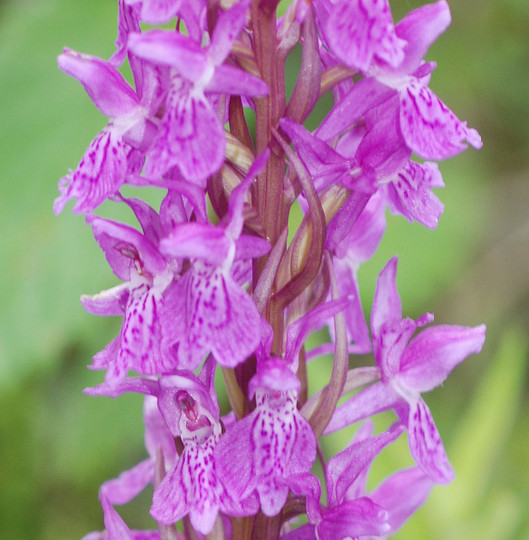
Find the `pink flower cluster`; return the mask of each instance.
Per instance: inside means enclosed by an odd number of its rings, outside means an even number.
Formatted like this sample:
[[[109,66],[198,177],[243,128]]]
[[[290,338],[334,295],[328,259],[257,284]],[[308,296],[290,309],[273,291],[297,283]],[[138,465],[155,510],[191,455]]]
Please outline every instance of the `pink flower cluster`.
[[[434,229],[444,208],[432,190],[444,185],[436,162],[482,142],[477,132],[461,122],[427,86],[435,64],[423,60],[429,47],[451,22],[445,0],[416,9],[394,26],[388,0],[293,0],[282,17],[276,18],[277,0],[119,0],[116,51],[108,61],[66,49],[59,57],[59,68],[79,81],[109,122],[90,144],[77,168],[61,180],[54,210],[59,214],[71,198],[76,200],[73,212],[84,214],[112,270],[123,284],[81,300],[88,313],[124,317],[119,335],[93,358],[92,369],[105,370],[105,381],[87,394],[116,397],[126,392],[144,393],[145,445],[149,456],[134,468],[103,484],[100,493],[106,530],[87,535],[88,539],[267,538],[303,539],[382,538],[394,533],[425,500],[433,484],[450,482],[454,475],[432,415],[421,395],[441,384],[456,365],[483,348],[485,327],[433,326],[415,333],[434,319],[429,312],[416,320],[404,317],[396,284],[397,258],[391,259],[379,274],[369,328],[361,304],[357,277],[359,266],[373,256],[386,229],[385,209]],[[416,467],[394,473],[373,491],[365,491],[371,461],[405,431]],[[153,531],[131,531],[114,508],[131,500],[150,483],[155,487],[150,513],[157,525]],[[318,437],[364,420],[349,445],[332,457],[318,451]],[[322,390],[308,396],[307,363],[332,353],[334,366]],[[99,217],[93,212],[106,200],[129,206],[139,228]],[[137,187],[154,186],[165,193],[158,209],[119,192],[125,184]],[[302,126],[325,93],[332,92],[334,104],[314,133]],[[299,74],[289,99],[285,87],[285,60],[298,44],[302,48]],[[215,371],[221,370],[232,411],[222,416],[215,386]],[[395,422],[377,435],[369,418],[386,409],[395,412]],[[321,327],[328,327],[329,342],[308,351],[305,338]],[[349,356],[372,353],[375,364],[349,370]],[[134,83],[131,87],[119,70],[127,57]],[[296,204],[304,215],[295,230],[289,218]],[[311,473],[316,459],[324,465],[324,478]]]

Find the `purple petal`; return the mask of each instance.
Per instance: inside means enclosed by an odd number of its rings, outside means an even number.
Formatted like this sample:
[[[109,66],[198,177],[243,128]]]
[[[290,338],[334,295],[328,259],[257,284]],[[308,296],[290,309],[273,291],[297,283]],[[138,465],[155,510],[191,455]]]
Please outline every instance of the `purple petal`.
[[[446,455],[444,447],[430,411],[425,402],[420,398],[410,404],[408,430],[409,445],[411,454],[417,463],[434,482],[445,484],[451,482],[455,475]]]
[[[87,312],[95,315],[108,316],[122,315],[124,314],[129,294],[129,285],[126,283],[104,291],[92,296],[84,295],[81,296],[81,302],[84,308]]]
[[[417,327],[417,322],[409,318],[405,318],[383,324],[376,336],[373,343],[376,363],[382,373],[382,379],[385,381],[391,380],[400,372],[401,358],[404,350]]]
[[[192,369],[196,368],[205,353],[211,351],[220,365],[227,367],[234,367],[243,361],[257,348],[260,338],[258,330],[260,326],[260,316],[254,303],[245,291],[217,269],[212,269],[201,273],[193,271],[187,276],[186,335],[179,343],[178,355],[183,365]]]
[[[116,192],[124,183],[128,170],[127,156],[128,148],[117,133],[112,129],[103,129],[91,143],[84,155],[76,170],[60,180],[58,188],[61,194],[54,202],[54,213],[59,214],[69,200],[73,198],[78,199],[73,209],[73,213],[84,213],[89,212],[98,206],[111,194]]]
[[[342,176],[348,173],[354,166],[353,161],[342,156],[321,139],[311,134],[301,125],[288,118],[282,118],[279,124],[281,128],[289,137],[293,143],[300,158],[314,180],[314,186],[318,191],[328,187],[331,183],[335,182]]]
[[[300,382],[296,375],[289,368],[285,360],[277,358],[270,358],[269,360],[260,362],[258,366],[257,372],[250,381],[248,387],[248,391],[250,399],[252,398],[258,388],[274,391],[287,391],[292,390],[299,391],[300,387]]]
[[[69,49],[65,48],[63,53],[58,58],[59,69],[77,79],[83,86],[94,103],[103,114],[112,118],[123,116],[129,113],[140,104],[134,92],[117,69],[108,62],[88,55],[81,54]]]
[[[111,341],[103,350],[95,354],[92,361],[92,364],[88,366],[89,369],[98,370],[107,369],[109,365],[113,364],[117,357],[119,351],[120,343],[120,337],[119,335]]]
[[[435,229],[444,207],[437,197],[431,192],[431,187],[442,185],[442,179],[437,164],[429,162],[420,164],[415,162],[409,161],[407,165],[397,174],[397,178],[390,183],[392,189],[388,190],[392,207],[396,209],[410,221],[416,220],[428,228]]]
[[[253,469],[258,482],[257,489],[263,513],[269,516],[276,515],[281,510],[288,494],[288,487],[278,480],[287,477],[292,474],[309,472],[316,455],[316,441],[315,436],[309,424],[296,409],[292,393],[278,392],[272,393],[269,397],[259,390],[256,396],[257,406],[254,423],[252,427]]]
[[[226,432],[220,439],[215,449],[215,462],[219,478],[221,478],[230,497],[235,500],[241,500],[252,493],[258,480],[253,473],[253,453],[251,437],[252,426],[258,413],[254,412],[228,427]],[[232,474],[235,469],[238,474]]]
[[[216,23],[211,39],[211,43],[207,51],[208,56],[215,66],[220,66],[228,55],[234,42],[243,28],[245,23],[249,5],[249,0],[240,0],[230,9],[223,12],[221,11]]]
[[[401,396],[387,384],[379,382],[366,388],[358,393],[350,399],[337,407],[329,423],[323,434],[329,434],[368,417],[393,407],[402,400]]]
[[[115,382],[111,384],[107,382],[98,385],[94,387],[90,387],[83,390],[83,393],[92,396],[104,396],[114,398],[120,397],[123,393],[130,392],[144,394],[150,396],[158,396],[159,392],[159,386],[157,381],[140,377],[129,377]]]
[[[344,538],[355,538],[360,536],[369,535],[379,537],[384,536],[391,529],[387,522],[388,516],[388,512],[384,509],[366,497],[350,501],[346,501],[336,507],[330,509],[323,515],[323,519],[316,527],[317,538],[327,539]]]
[[[290,363],[296,364],[299,352],[308,333],[315,331],[320,328],[338,313],[349,307],[350,302],[348,298],[341,298],[341,299],[326,302],[316,307],[289,325],[287,332],[287,338],[285,348],[285,360]]]
[[[407,388],[420,393],[429,391],[438,386],[445,380],[454,367],[471,354],[476,354],[481,351],[485,338],[485,325],[472,328],[446,325],[447,326],[435,326],[424,330],[410,342],[402,357],[399,378]]]
[[[411,153],[402,136],[399,124],[399,97],[395,95],[366,114],[366,124],[367,130],[359,145],[355,155],[360,167],[366,172],[372,169],[375,173],[373,183],[379,185],[399,171],[409,161]]]
[[[315,530],[315,526],[310,524],[305,524],[281,536],[281,540],[317,540]],[[298,6],[302,5],[306,6],[305,2],[299,2]],[[99,540],[98,538],[94,540]]]
[[[137,16],[136,9],[132,6],[127,5],[126,0],[119,0],[118,5],[118,33],[115,44],[117,49],[109,60],[109,63],[117,67],[122,64],[127,54],[127,50],[126,46],[129,33],[134,32],[140,32],[141,30]]]
[[[434,484],[430,478],[424,474],[421,468],[416,467],[400,471],[387,478],[374,492],[369,495],[372,500],[387,510],[389,514],[388,521],[391,527],[391,534],[396,533],[413,513],[425,502]]]
[[[407,42],[404,50],[405,54],[404,60],[398,67],[395,72],[402,75],[411,74],[419,67],[424,58],[429,47],[446,29],[449,25],[451,21],[450,11],[447,3],[443,0],[434,4],[430,4],[422,6],[408,13],[397,25],[395,29],[397,36]]]
[[[149,176],[157,176],[167,172],[172,166],[178,166],[185,178],[193,183],[203,183],[208,176],[218,171],[223,163],[226,144],[224,130],[211,106],[203,96],[196,96],[192,94],[189,88],[175,88],[170,93],[167,101],[165,114],[160,125],[158,137],[151,148],[145,172]]]
[[[453,156],[467,148],[465,141],[478,149],[482,146],[481,138],[476,130],[467,128],[466,122],[461,122],[432,91],[417,79],[411,77],[406,88],[400,92],[400,125],[403,136],[411,150],[424,159],[442,160]]]
[[[337,247],[337,253],[339,257],[347,256],[348,260],[353,259],[357,264],[365,262],[371,258],[376,251],[386,229],[385,208],[386,203],[384,199],[379,193],[375,193],[370,198],[360,215],[354,224],[347,238]]]
[[[389,3],[385,0],[340,0],[334,5],[326,24],[326,38],[331,51],[343,62],[348,66],[365,72],[369,70],[374,56],[375,56],[395,67],[404,59],[403,47],[406,43],[397,37],[393,24]]]
[[[161,253],[173,257],[190,258],[199,259],[211,265],[220,267],[226,260],[230,256],[230,252],[233,248],[233,244],[227,236],[222,228],[205,223],[192,222],[178,225],[167,238],[164,238],[160,243],[160,249]]]
[[[344,96],[342,100],[336,103],[314,134],[323,140],[327,141],[347,130],[364,115],[368,111],[384,102],[394,94],[394,90],[391,89],[372,78],[363,78],[355,84],[349,92]]]
[[[155,29],[143,34],[133,33],[129,35],[128,44],[129,50],[140,57],[155,63],[174,67],[182,77],[193,82],[198,81],[204,74],[209,65],[205,52],[198,43],[178,32]]]
[[[266,254],[270,251],[270,243],[266,240],[259,237],[247,235],[241,235],[236,241],[236,247],[235,260],[246,260],[260,257]]]
[[[154,461],[150,458],[143,461],[131,469],[121,474],[118,478],[105,482],[101,487],[100,494],[108,499],[111,504],[123,505],[129,502],[139,494],[147,485],[153,481],[154,473]]]
[[[162,353],[161,346],[162,337],[158,313],[161,308],[162,299],[160,292],[143,284],[131,290],[121,331],[121,346],[114,369],[107,370],[107,379],[111,380],[125,375],[130,368],[141,374],[150,375],[171,372],[176,366],[173,360],[169,355]]]
[[[361,304],[356,273],[346,262],[338,259],[334,259],[334,265],[336,278],[339,290],[341,296],[345,296],[351,299],[344,311],[345,318],[348,335],[355,345],[349,348],[349,352],[356,352],[359,354],[366,354],[371,351],[371,342],[368,328]]]
[[[173,436],[169,430],[164,418],[160,412],[158,405],[158,399],[152,395],[147,395],[144,400],[143,415],[145,427],[145,446],[152,460],[155,461],[158,450],[161,448],[165,467],[169,468],[175,465],[178,456],[176,450]]]
[[[184,480],[183,475],[186,464],[182,455],[171,472],[165,476],[163,480],[154,492],[153,501],[150,512],[153,518],[161,523],[169,525],[179,520],[189,512],[190,504],[187,499],[188,495],[191,495],[191,488],[188,493],[185,488],[188,488],[191,481],[188,470]],[[184,484],[185,481],[188,485]]]
[[[310,473],[300,473],[298,474],[294,474],[285,479],[285,482],[293,493],[297,496],[304,495],[306,496],[306,509],[307,517],[310,523],[317,523],[321,518],[320,506],[321,488],[318,478]]]
[[[120,196],[119,200],[128,205],[133,212],[143,231],[145,237],[149,239],[155,246],[159,241],[162,235],[162,230],[159,216],[151,206],[142,200],[137,198],[126,198]]]
[[[154,493],[151,514],[156,521],[169,525],[179,520],[185,515],[189,513],[192,526],[195,530],[204,534],[211,532],[219,511],[218,482],[215,471],[213,454],[214,442],[211,436],[204,444],[200,445],[191,444],[186,446],[175,468],[163,480]]]
[[[136,276],[142,276],[153,279],[155,275],[164,275],[167,271],[167,265],[165,260],[151,241],[132,227],[112,221],[99,218],[92,218],[91,223],[95,239],[103,251],[107,260],[115,273],[120,279],[127,281]]]
[[[397,257],[393,257],[385,266],[378,276],[376,289],[371,316],[371,328],[374,336],[378,335],[383,324],[389,321],[398,320],[402,318],[402,310],[400,297],[397,290],[396,283]]]
[[[104,495],[101,495],[100,499],[104,514],[104,520],[106,531],[106,536],[103,532],[99,538],[105,539],[106,538],[119,538],[125,540],[134,540],[132,533],[121,517],[113,507],[112,505]],[[94,538],[93,536],[89,536],[89,538]]]
[[[267,162],[269,155],[268,148],[261,155],[257,157],[250,168],[246,177],[239,185],[232,190],[229,201],[229,222],[226,228],[226,233],[230,238],[235,239],[239,238],[243,228],[244,222],[243,209],[244,211],[244,199],[251,184],[255,178],[264,168]]]
[[[260,97],[268,95],[269,91],[268,85],[261,79],[231,65],[223,65],[216,67],[214,74],[204,90],[206,92],[244,96],[251,97]]]
[[[347,493],[354,485],[358,478],[364,478],[363,472],[370,467],[372,462],[375,458],[386,446],[392,442],[401,434],[404,429],[403,425],[395,425],[395,426],[377,436],[371,437],[355,442],[350,446],[330,459],[326,468],[327,492],[329,507],[337,506],[343,502]]]
[[[125,0],[126,4],[131,5],[135,5],[140,4],[141,14],[141,20],[151,24],[160,24],[165,23],[175,16],[180,2],[177,0]]]

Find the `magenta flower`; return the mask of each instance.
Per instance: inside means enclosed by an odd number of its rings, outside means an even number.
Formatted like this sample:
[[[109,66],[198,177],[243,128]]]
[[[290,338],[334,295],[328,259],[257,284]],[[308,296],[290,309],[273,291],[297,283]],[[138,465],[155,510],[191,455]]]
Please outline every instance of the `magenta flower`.
[[[68,201],[73,198],[78,199],[73,212],[85,213],[94,209],[123,185],[129,175],[141,172],[144,160],[144,151],[149,145],[157,129],[150,116],[156,104],[155,96],[148,91],[137,95],[113,65],[103,60],[76,52],[65,48],[63,53],[58,59],[60,69],[79,80],[94,103],[102,113],[110,118],[109,124],[93,140],[75,171],[71,172],[58,183],[61,194],[54,203],[54,213],[60,213]],[[143,80],[144,87],[150,84],[149,77],[155,77],[152,73]]]
[[[428,48],[450,23],[450,12],[446,2],[442,0],[435,4],[427,5],[412,11],[395,28],[397,37],[407,42],[404,51],[404,60],[395,67],[381,62],[369,72],[370,78],[364,78],[357,84],[338,102],[318,129],[316,134],[324,140],[328,140],[344,131],[371,109],[380,105],[392,97],[399,96],[394,106],[399,118],[400,133],[409,149],[422,158],[438,160],[453,156],[466,148],[465,141],[479,149],[482,144],[479,134],[473,129],[467,128],[466,123],[459,121],[450,109],[428,88],[429,76],[434,66],[422,62]]]
[[[269,91],[264,82],[224,62],[244,23],[249,1],[244,0],[220,15],[211,38],[211,44],[203,50],[198,42],[179,33],[153,30],[145,34],[131,33],[128,40],[129,50],[138,56],[159,65],[172,68],[171,83],[165,109],[157,137],[148,153],[149,159],[146,170],[147,175],[156,176],[165,173],[176,165],[187,180],[201,184],[211,174],[216,173],[223,163],[226,143],[223,126],[206,94],[221,93],[249,96],[265,96]]]
[[[102,351],[94,356],[93,369],[107,369],[106,380],[110,381],[124,377],[131,368],[138,373],[147,375],[170,371],[176,367],[175,361],[168,352],[162,351],[162,330],[160,320],[166,290],[172,281],[174,276],[166,259],[161,255],[156,246],[149,238],[128,226],[99,218],[90,218],[95,237],[117,277],[126,282],[92,297],[83,296],[81,300],[86,311],[98,315],[124,315],[123,325],[119,336]]]
[[[275,15],[279,0],[118,0],[118,26],[115,52],[107,61],[65,49],[58,66],[79,81],[109,122],[90,145],[76,170],[61,180],[54,210],[58,214],[70,199],[76,199],[74,212],[83,214],[120,285],[80,300],[90,314],[124,317],[119,335],[93,358],[92,368],[106,370],[105,382],[85,391],[88,395],[117,397],[128,391],[145,395],[144,424],[148,458],[100,488],[105,531],[88,534],[87,539],[286,539],[380,538],[395,533],[426,499],[434,483],[448,483],[454,476],[435,423],[421,395],[441,384],[456,365],[483,346],[485,327],[435,326],[414,333],[434,318],[428,313],[416,320],[404,318],[395,282],[397,259],[391,259],[378,277],[369,330],[361,299],[364,294],[357,275],[375,254],[386,230],[385,208],[434,230],[444,209],[433,190],[444,185],[436,162],[471,146],[481,147],[480,135],[457,118],[428,88],[435,64],[423,61],[429,47],[451,22],[445,0],[411,11],[395,27],[388,0],[293,0],[279,20]],[[365,485],[372,461],[405,430],[416,466],[390,475],[370,492]],[[397,414],[397,423],[375,436],[369,419],[343,451],[326,457],[318,437],[390,409]],[[150,512],[158,530],[132,531],[115,508],[132,500],[150,483],[154,487]],[[103,201],[130,208],[137,227],[93,214]],[[330,91],[335,104],[312,134],[303,124]],[[287,61],[296,47],[301,50],[301,61],[291,93],[286,92]],[[146,186],[160,205],[125,195],[125,185],[141,193]],[[314,392],[313,372],[307,365],[316,357],[323,366]],[[132,73],[133,85],[127,83],[118,68]],[[319,467],[326,473],[319,479],[311,472]],[[373,353],[375,366],[361,356]],[[319,331],[316,344],[309,336]],[[222,384],[226,395],[218,399]]]
[[[473,328],[453,326],[434,326],[423,331],[416,337],[409,341],[417,328],[433,321],[433,316],[428,313],[416,320],[401,317],[401,304],[395,283],[397,259],[393,258],[379,274],[371,319],[375,360],[381,374],[381,381],[367,388],[336,409],[333,418],[327,428],[327,433],[333,432],[347,425],[387,409],[394,408],[407,426],[411,454],[419,465],[436,483],[450,483],[454,475],[432,416],[420,394],[431,390],[443,382],[454,367],[471,354],[480,352],[485,338],[485,329],[484,325]]]
[[[163,339],[169,346],[176,343],[180,368],[196,369],[206,353],[211,352],[220,365],[232,368],[241,362],[254,351],[260,340],[259,329],[261,318],[253,301],[231,275],[231,267],[236,258],[250,259],[265,254],[269,248],[268,243],[256,238],[250,238],[242,235],[244,198],[252,180],[265,164],[266,155],[256,162],[245,181],[231,193],[229,209],[229,222],[224,225],[216,226],[196,222],[177,225],[169,236],[162,240],[160,248],[165,255],[172,257],[187,257],[191,259],[191,267],[168,292],[167,309],[177,317],[171,331]]]
[[[296,408],[296,398],[300,385],[299,381],[281,359],[273,358],[260,363],[257,373],[250,382],[250,399],[255,393],[256,407],[252,413],[230,427],[217,446],[215,453],[218,469],[227,476],[230,471],[244,464],[237,475],[233,475],[228,488],[230,495],[236,500],[243,499],[256,493],[259,499],[262,512],[268,516],[274,516],[282,509],[289,492],[289,485],[294,484],[296,490],[312,493],[313,478],[309,473],[316,454],[316,444],[315,437],[309,425]]]

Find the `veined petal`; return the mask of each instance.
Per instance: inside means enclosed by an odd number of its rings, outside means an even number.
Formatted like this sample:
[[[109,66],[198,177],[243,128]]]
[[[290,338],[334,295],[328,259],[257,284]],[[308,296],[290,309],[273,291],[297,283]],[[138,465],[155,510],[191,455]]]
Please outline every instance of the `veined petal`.
[[[111,118],[123,116],[129,113],[138,106],[139,102],[135,93],[115,67],[106,61],[65,48],[63,53],[58,58],[59,69],[77,79],[83,86],[94,103],[103,114]]]
[[[415,78],[410,78],[406,88],[400,91],[400,125],[403,136],[410,149],[424,159],[442,160],[455,155],[467,148],[465,140],[478,150],[482,145],[481,139],[477,131],[466,126],[466,122],[461,122],[454,114],[430,89]]]
[[[223,163],[226,143],[223,128],[214,111],[204,96],[195,96],[185,87],[173,89],[168,98],[166,111],[159,129],[159,134],[150,150],[146,170],[147,175],[157,176],[167,172],[172,166],[178,166],[185,178],[192,182],[202,184],[208,176],[218,171]]]
[[[417,463],[434,482],[445,484],[451,482],[455,475],[453,470],[449,462],[440,436],[430,411],[423,399],[419,397],[418,399],[409,404],[409,410],[408,433],[410,452]]]
[[[167,354],[161,352],[161,332],[159,316],[161,297],[160,291],[143,284],[131,290],[121,331],[121,340],[119,353],[115,363],[107,371],[106,379],[108,383],[122,377],[131,369],[141,374],[151,375],[169,372],[176,368],[175,361]]]
[[[389,5],[387,0],[339,0],[334,6],[326,23],[326,38],[332,52],[343,62],[350,67],[359,69],[364,72],[368,71],[375,56],[383,60],[392,66],[397,66],[404,58],[403,48],[406,42],[398,38],[395,32]]]
[[[485,326],[483,325],[474,328],[443,325],[425,329],[411,341],[402,356],[399,380],[408,388],[420,393],[429,391],[438,386],[447,378],[451,370],[471,354],[476,354],[480,352],[485,339]]]
[[[189,513],[191,522],[195,530],[204,534],[210,533],[219,511],[218,483],[213,458],[214,440],[211,436],[203,445],[190,444],[186,446],[175,467],[163,480],[154,493],[151,514],[155,520],[168,525],[176,522]]]
[[[417,323],[412,319],[406,318],[392,321],[383,324],[377,333],[374,342],[374,349],[376,364],[381,369],[382,375],[382,380],[386,382],[399,373],[402,354],[406,347],[411,337],[417,328]]]
[[[127,54],[127,50],[126,46],[128,36],[130,32],[141,32],[136,10],[133,6],[127,4],[126,0],[118,0],[118,33],[115,44],[117,49],[109,60],[109,63],[115,66],[118,66],[122,64]]]
[[[158,312],[160,311],[161,293],[154,288],[143,284],[131,290],[125,319],[123,325],[121,337],[122,341],[120,353],[120,357],[129,358],[132,362],[131,368],[142,374],[155,374],[167,372],[176,366],[164,364],[164,356],[160,354],[160,348],[161,332],[159,323]]]
[[[204,269],[199,272],[191,270],[187,276],[186,311],[185,335],[178,344],[178,353],[181,364],[195,370],[205,353],[211,351],[218,363],[225,367],[234,367],[246,359],[259,346],[260,336],[260,316],[252,300],[244,290],[234,283],[230,276],[225,275],[218,269]]]
[[[169,525],[179,520],[189,512],[190,504],[187,500],[187,495],[185,481],[183,478],[183,471],[186,466],[182,455],[172,470],[165,477],[153,494],[153,503],[150,512],[152,517],[157,521]],[[189,474],[186,478],[189,482]]]
[[[388,188],[391,206],[396,209],[410,221],[415,220],[431,229],[435,229],[444,207],[437,197],[432,193],[431,188],[442,185],[442,179],[437,164],[430,162],[419,164],[410,160],[407,165],[398,173]]]
[[[256,394],[257,407],[254,413],[254,419],[251,436],[253,453],[253,473],[258,480],[257,488],[262,510],[265,515],[272,516],[279,513],[288,495],[288,487],[280,479],[285,478],[292,474],[309,472],[316,455],[316,441],[315,436],[309,424],[296,409],[295,404],[294,391],[286,392],[266,392],[259,389]]]
[[[127,156],[128,148],[122,140],[121,136],[111,129],[103,129],[91,143],[84,155],[76,170],[60,180],[58,188],[61,194],[54,202],[54,213],[59,214],[69,200],[73,198],[78,199],[72,212],[77,213],[84,213],[89,212],[98,206],[111,194],[117,191],[125,181],[128,170]]]
[[[216,469],[231,500],[242,500],[253,492],[258,479],[253,472],[253,453],[251,435],[256,412],[244,417],[228,427],[226,432],[220,439],[215,448],[215,455]],[[237,470],[237,474],[233,474],[233,470]]]
[[[92,296],[84,295],[81,296],[81,302],[86,311],[92,314],[105,316],[122,315],[124,314],[129,294],[129,287],[128,282],[109,289]]]

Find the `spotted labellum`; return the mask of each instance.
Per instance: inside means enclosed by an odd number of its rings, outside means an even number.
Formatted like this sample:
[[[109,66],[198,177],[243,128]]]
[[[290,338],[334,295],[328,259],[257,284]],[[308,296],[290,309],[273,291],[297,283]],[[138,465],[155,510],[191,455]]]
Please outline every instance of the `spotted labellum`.
[[[80,300],[90,314],[123,318],[118,335],[92,358],[91,369],[103,371],[101,384],[85,390],[88,395],[117,398],[125,393],[143,394],[146,459],[100,487],[104,530],[87,534],[86,539],[308,539],[385,538],[399,530],[425,500],[434,485],[450,483],[455,476],[425,394],[440,385],[460,362],[482,350],[486,327],[435,325],[429,312],[416,319],[405,317],[396,284],[397,258],[392,258],[379,273],[369,318],[362,300],[358,270],[375,255],[386,229],[386,210],[434,230],[445,209],[436,190],[444,186],[437,162],[482,143],[478,132],[456,116],[429,87],[435,64],[423,57],[450,23],[450,9],[444,0],[417,8],[395,23],[388,0],[293,0],[286,5],[273,0],[117,0],[118,24],[115,53],[107,60],[65,48],[58,58],[59,69],[79,81],[107,120],[74,169],[61,178],[54,210],[59,215],[73,200],[73,213],[82,213],[119,284]],[[401,436],[407,438],[414,466],[395,472],[368,491],[367,478],[373,460]],[[150,485],[152,493],[150,529],[137,529],[125,523],[118,510]],[[322,449],[320,437],[356,425],[355,437],[332,455]],[[286,90],[285,60],[296,46],[302,53],[291,95]],[[311,133],[304,124],[329,90],[334,101]],[[385,411],[393,418],[388,428],[376,432],[371,418]],[[160,192],[160,204],[152,206],[140,198],[144,187]],[[107,216],[118,205],[131,215],[127,225]],[[317,346],[308,337],[321,329]]]

